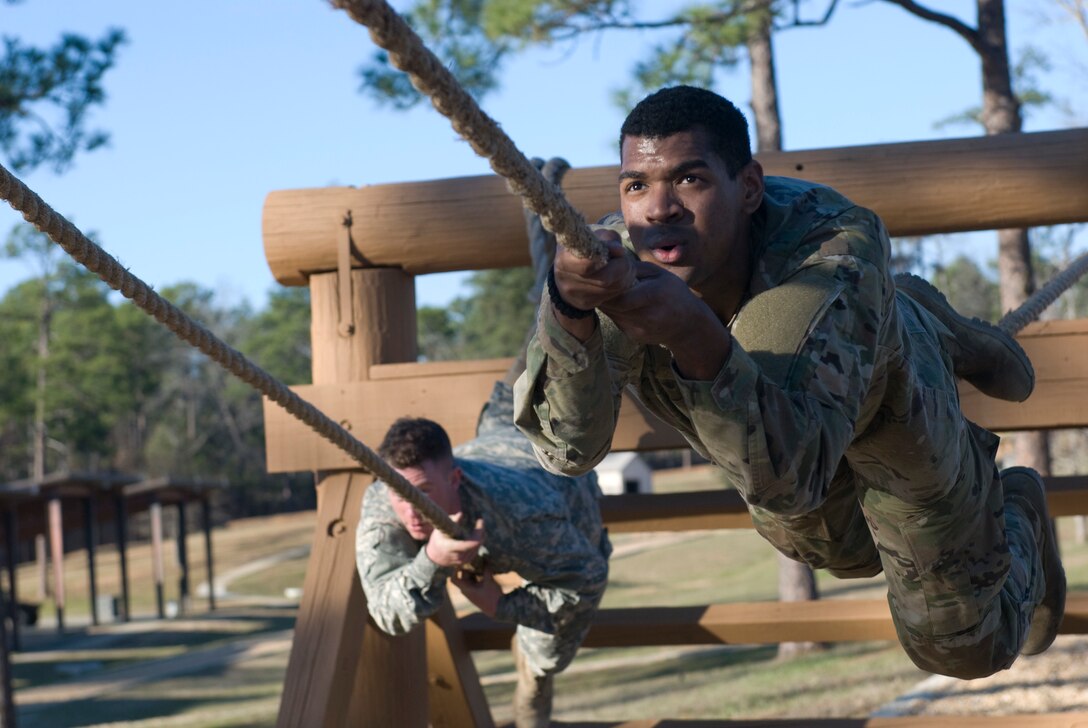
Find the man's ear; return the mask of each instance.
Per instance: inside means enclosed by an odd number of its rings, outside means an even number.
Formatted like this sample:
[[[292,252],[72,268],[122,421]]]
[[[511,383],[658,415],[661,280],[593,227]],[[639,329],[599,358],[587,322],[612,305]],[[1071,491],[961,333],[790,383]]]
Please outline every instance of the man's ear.
[[[764,176],[761,164],[757,160],[753,159],[739,171],[744,192],[743,203],[743,208],[746,213],[751,214],[755,213],[761,205],[764,193]]]
[[[454,466],[450,472],[450,482],[453,489],[457,490],[461,483],[463,474],[460,467]]]

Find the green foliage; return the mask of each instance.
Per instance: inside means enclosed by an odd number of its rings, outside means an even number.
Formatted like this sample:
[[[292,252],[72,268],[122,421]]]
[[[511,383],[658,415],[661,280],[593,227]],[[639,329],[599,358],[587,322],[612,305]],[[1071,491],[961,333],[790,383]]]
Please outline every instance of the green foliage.
[[[95,149],[108,142],[108,134],[99,130],[89,130],[86,126],[89,111],[106,100],[102,77],[113,66],[116,50],[127,41],[122,30],[111,27],[97,41],[71,34],[64,34],[53,47],[44,49],[24,45],[17,38],[5,36],[3,40],[4,52],[0,60],[0,148],[16,171],[28,171],[48,162],[58,173],[68,169],[76,153]]]
[[[423,0],[404,16],[406,20],[444,62],[464,89],[480,98],[497,86],[495,74],[510,47],[507,40],[489,37],[484,27],[482,13],[487,3],[482,0]],[[377,51],[369,64],[359,70],[361,81],[360,91],[381,103],[388,104],[397,109],[409,109],[422,99],[403,73],[393,67],[386,51]]]
[[[999,321],[1000,315],[1000,297],[998,283],[986,275],[972,259],[962,255],[946,266],[936,268],[931,280],[946,296],[952,306],[961,314],[993,322]]]
[[[1044,51],[1032,46],[1027,46],[1021,50],[1017,60],[1011,70],[1014,93],[1024,115],[1033,109],[1043,108],[1055,102],[1055,98],[1041,87],[1038,77],[1038,72],[1047,72],[1051,68],[1049,60]],[[974,106],[939,120],[933,124],[936,130],[958,125],[974,125],[983,126],[981,106]]]
[[[268,476],[265,471],[262,401],[259,395],[129,302],[117,298],[101,280],[65,258],[56,259],[56,248],[45,244],[39,233],[20,227],[7,241],[5,253],[32,262],[38,276],[13,287],[0,300],[0,363],[6,372],[0,383],[0,476],[9,481],[29,477],[35,448],[33,435],[38,411],[44,412],[45,470],[116,470],[154,477],[162,475],[225,478],[236,516],[313,505],[311,475]],[[274,291],[265,310],[253,314],[247,307],[225,308],[217,304],[213,292],[189,282],[165,288],[162,295],[233,347],[287,384],[305,383],[310,377],[309,308],[307,288]]]
[[[474,273],[467,282],[473,294],[469,297],[455,302],[454,309],[460,317],[461,358],[472,359],[516,356],[521,349],[534,319],[536,307],[528,295],[533,286],[533,272],[529,267],[489,270]]]
[[[613,32],[639,32],[638,43],[648,36],[655,39],[633,71],[633,82],[625,88],[614,90],[613,97],[622,108],[629,108],[635,99],[662,86],[683,83],[713,86],[716,71],[733,67],[753,25],[770,15],[775,16],[789,8],[799,14],[799,3],[781,3],[774,0],[694,2],[666,15],[652,15],[661,8],[647,2],[644,11],[628,0],[419,0],[404,16],[427,45],[447,65],[463,87],[479,99],[498,87],[503,65],[512,54],[535,45],[574,44],[584,36]],[[360,71],[362,92],[397,109],[408,109],[422,98],[403,74],[390,65],[387,54],[379,52]]]

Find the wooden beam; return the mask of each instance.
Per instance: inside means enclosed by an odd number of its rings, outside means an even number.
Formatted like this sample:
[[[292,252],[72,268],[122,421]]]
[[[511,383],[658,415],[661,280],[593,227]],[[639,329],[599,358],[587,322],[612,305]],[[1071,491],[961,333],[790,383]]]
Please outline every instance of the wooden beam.
[[[319,479],[317,520],[285,678],[277,723],[280,728],[329,728],[352,725],[424,726],[427,722],[424,630],[398,638],[388,637],[366,621],[367,608],[355,569],[354,536],[363,494],[371,476],[357,472],[326,473]],[[313,381],[331,385],[367,377],[372,364],[415,360],[414,280],[395,269],[354,270],[350,275],[353,330],[341,327],[340,283],[335,272],[313,277],[311,281]]]
[[[602,518],[612,533],[751,528],[753,524],[744,501],[736,490],[725,489],[705,491],[653,494],[605,495],[601,501]],[[1088,514],[1088,476],[1047,476],[1045,480],[1051,517],[1058,517]]]
[[[797,641],[840,642],[844,641],[895,640],[896,634],[885,600],[855,599],[824,599],[812,602],[749,602],[697,606],[606,609],[599,611],[583,645],[587,647],[620,647],[707,644],[774,644]],[[477,611],[460,619],[466,643],[470,651],[507,649],[514,630],[512,625],[495,622]],[[1072,592],[1067,595],[1066,613],[1060,630],[1062,634],[1088,634],[1088,592]]]
[[[740,719],[687,720],[659,719],[624,721],[592,721],[552,722],[556,728],[1085,728],[1088,724],[1088,712],[995,715],[914,715],[897,717]]]
[[[759,158],[767,173],[799,177],[827,184],[880,214],[893,235],[918,235],[942,232],[1036,226],[1088,220],[1088,129],[1069,130],[761,154]],[[283,285],[303,285],[311,273],[337,269],[337,241],[345,211],[352,210],[355,266],[399,267],[412,274],[529,265],[528,249],[521,203],[496,175],[408,183],[273,191],[266,197],[262,218],[264,249],[272,274]],[[569,200],[591,222],[618,208],[617,166],[571,169],[562,185]]]
[[[509,365],[509,358],[463,362],[407,363],[371,367],[369,380],[325,385],[305,385],[292,388],[336,421],[347,422],[356,436],[374,449],[393,420],[402,415],[424,415],[444,425],[455,444],[473,438],[479,409],[486,400],[495,381],[501,377]],[[961,385],[961,403],[968,418],[994,431],[1088,426],[1088,408],[1081,405],[1088,400],[1088,370],[1081,364],[1088,360],[1088,319],[1038,322],[1028,325],[1018,338],[1034,364],[1037,380],[1035,392],[1024,403],[1012,403],[985,397],[967,383]],[[270,473],[355,467],[355,463],[343,452],[266,399],[264,406],[267,464]],[[684,439],[626,394],[612,449],[645,451],[686,447]]]
[[[472,726],[476,728],[494,728],[494,722],[471,655],[465,644],[460,624],[448,597],[437,614],[426,622],[428,685],[430,713],[430,725],[434,728],[458,728],[462,726]]]

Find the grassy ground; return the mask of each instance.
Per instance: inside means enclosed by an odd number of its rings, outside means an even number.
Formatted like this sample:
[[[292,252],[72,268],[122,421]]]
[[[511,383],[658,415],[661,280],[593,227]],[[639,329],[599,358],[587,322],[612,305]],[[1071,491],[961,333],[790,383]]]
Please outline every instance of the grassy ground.
[[[137,619],[131,624],[74,629],[61,638],[46,615],[38,629],[24,633],[26,649],[14,655],[15,698],[21,728],[103,725],[243,728],[274,725],[289,649],[294,607],[283,599],[284,588],[301,587],[307,558],[297,552],[311,540],[313,513],[239,521],[215,533],[217,576],[273,554],[296,554],[274,566],[229,582],[230,598],[220,599],[221,608],[210,614],[198,598],[183,618],[155,621],[148,546],[131,547],[130,566]],[[777,662],[773,647],[638,648],[585,650],[557,681],[556,720],[613,720],[656,717],[694,718],[863,716],[894,698],[924,677],[893,643],[845,644],[789,662]],[[679,533],[616,535],[611,582],[603,606],[670,605],[773,599],[777,591],[776,555],[751,530]],[[496,720],[508,720],[513,683],[509,653],[498,651],[473,654]],[[1071,589],[1088,589],[1088,546],[1072,544],[1072,522],[1060,521]],[[69,604],[66,613],[73,625],[86,617],[85,556],[77,554],[68,557]],[[845,582],[820,576],[821,591],[827,596],[876,598],[884,594],[882,578]],[[654,481],[661,490],[719,487],[710,471],[694,469]],[[107,579],[116,577],[116,555],[104,554],[99,561],[102,593],[112,593]],[[194,536],[188,551],[194,559],[193,587],[204,578],[200,537]],[[176,599],[177,567],[169,548],[167,598]],[[19,575],[23,596],[36,585],[33,565]]]

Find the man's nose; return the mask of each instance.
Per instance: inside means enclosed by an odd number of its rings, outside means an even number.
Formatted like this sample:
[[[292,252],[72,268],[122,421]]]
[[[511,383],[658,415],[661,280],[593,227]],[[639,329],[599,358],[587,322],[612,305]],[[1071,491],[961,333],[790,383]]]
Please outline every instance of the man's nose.
[[[683,207],[672,185],[655,185],[651,190],[647,213],[648,220],[654,222],[664,222],[671,221],[682,215]]]

